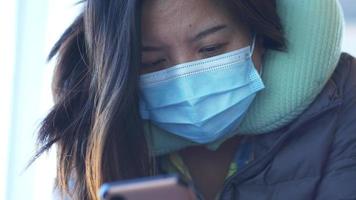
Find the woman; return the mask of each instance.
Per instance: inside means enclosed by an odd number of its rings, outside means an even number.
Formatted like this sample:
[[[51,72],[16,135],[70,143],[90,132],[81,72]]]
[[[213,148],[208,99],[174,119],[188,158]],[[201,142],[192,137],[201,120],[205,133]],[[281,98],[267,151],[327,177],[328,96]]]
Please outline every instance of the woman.
[[[47,150],[55,143],[58,148],[58,162],[57,183],[62,195],[75,199],[97,199],[97,189],[105,182],[175,172],[193,183],[198,199],[356,199],[356,93],[356,60],[347,54],[340,55],[342,20],[336,0],[267,1],[213,0],[135,0],[109,1],[87,0],[82,13],[68,29],[54,47],[49,58],[59,55],[53,81],[55,105],[43,122],[39,135],[39,141],[42,146],[38,155]]]

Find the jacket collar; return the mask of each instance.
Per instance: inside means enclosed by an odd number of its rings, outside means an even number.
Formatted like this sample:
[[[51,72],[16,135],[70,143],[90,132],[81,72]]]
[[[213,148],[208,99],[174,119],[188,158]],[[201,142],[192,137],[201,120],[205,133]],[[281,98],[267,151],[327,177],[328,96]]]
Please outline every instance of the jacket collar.
[[[246,168],[242,168],[235,176],[229,178],[226,183],[227,184],[230,182],[237,184],[249,178],[255,174],[255,172],[261,170],[273,157],[279,150],[283,145],[287,139],[291,137],[295,129],[301,126],[308,121],[309,121],[328,111],[340,106],[342,102],[341,88],[338,87],[334,80],[330,78],[323,90],[309,107],[299,117],[290,124],[280,129],[275,131],[271,134],[266,134],[266,138],[274,135],[278,136],[275,141],[272,147],[263,155],[258,157],[249,164]],[[233,178],[237,176],[240,178]]]

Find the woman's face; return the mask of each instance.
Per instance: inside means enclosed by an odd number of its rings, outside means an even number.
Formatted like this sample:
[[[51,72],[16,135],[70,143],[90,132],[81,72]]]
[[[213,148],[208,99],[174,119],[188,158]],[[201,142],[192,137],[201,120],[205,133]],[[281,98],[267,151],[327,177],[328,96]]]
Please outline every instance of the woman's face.
[[[142,60],[141,73],[147,73],[171,67],[178,64],[205,58],[210,57],[248,46],[252,43],[252,35],[247,28],[237,21],[221,0],[145,0],[143,4],[142,23]],[[261,60],[261,51],[257,42],[253,58],[256,68],[259,68]]]

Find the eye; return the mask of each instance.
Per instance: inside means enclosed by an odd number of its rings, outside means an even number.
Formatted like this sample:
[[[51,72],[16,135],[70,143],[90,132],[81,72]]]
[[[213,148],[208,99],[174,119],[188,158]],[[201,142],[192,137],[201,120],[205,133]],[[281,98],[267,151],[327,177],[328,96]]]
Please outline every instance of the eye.
[[[144,70],[152,71],[156,71],[160,69],[163,65],[166,60],[167,59],[157,59],[157,60],[150,62],[142,62],[142,64],[141,65]]]
[[[206,57],[210,57],[218,54],[221,53],[223,48],[226,44],[227,43],[222,43],[224,44],[216,44],[204,47],[200,49],[199,48],[199,53],[201,53]]]

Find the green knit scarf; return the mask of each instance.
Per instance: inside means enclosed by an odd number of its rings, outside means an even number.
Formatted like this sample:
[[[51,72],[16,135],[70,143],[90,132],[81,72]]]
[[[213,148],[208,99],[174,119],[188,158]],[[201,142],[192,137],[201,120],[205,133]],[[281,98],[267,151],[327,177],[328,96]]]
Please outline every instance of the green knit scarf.
[[[244,135],[253,134],[265,134],[285,126],[300,115],[312,102],[321,91],[325,84],[332,74],[337,64],[341,51],[341,44],[343,28],[343,15],[338,0],[277,0],[278,13],[281,19],[287,41],[287,52],[271,51],[267,51],[264,62],[263,80],[266,88],[261,92],[257,96],[240,126],[239,130],[206,146],[211,149],[217,149],[222,142],[231,137],[238,134]],[[197,144],[163,130],[146,121],[145,124],[145,134],[154,155],[160,155],[169,153],[190,146]]]

